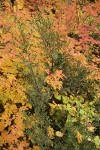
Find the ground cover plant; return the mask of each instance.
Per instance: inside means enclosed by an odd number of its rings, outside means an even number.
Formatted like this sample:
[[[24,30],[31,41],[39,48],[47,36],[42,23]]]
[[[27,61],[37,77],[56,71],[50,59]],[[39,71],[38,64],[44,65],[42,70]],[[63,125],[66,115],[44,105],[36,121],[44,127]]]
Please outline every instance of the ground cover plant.
[[[0,149],[3,150],[75,150],[100,150],[100,112],[99,108],[100,100],[100,2],[97,0],[84,0],[80,1],[76,0],[52,0],[54,1],[46,0],[1,0],[0,3]]]

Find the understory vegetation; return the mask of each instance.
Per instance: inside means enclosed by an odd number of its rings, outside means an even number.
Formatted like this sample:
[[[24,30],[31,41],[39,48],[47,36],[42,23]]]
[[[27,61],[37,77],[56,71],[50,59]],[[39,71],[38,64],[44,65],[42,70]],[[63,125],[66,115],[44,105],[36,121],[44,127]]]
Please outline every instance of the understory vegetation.
[[[30,0],[1,0],[0,3],[0,149],[3,150],[100,150],[100,112],[99,108],[100,102],[100,1],[84,0],[80,1],[76,0]]]

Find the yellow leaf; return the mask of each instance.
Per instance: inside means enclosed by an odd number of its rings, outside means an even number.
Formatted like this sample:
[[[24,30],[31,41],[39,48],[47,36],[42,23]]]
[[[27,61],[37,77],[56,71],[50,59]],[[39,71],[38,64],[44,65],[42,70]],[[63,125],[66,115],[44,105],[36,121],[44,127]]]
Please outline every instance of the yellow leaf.
[[[14,6],[13,9],[14,12],[18,11],[17,10],[16,6]]]
[[[10,83],[11,83],[16,80],[15,75],[11,74],[8,74],[7,77]]]
[[[4,122],[1,122],[0,125],[0,132],[4,130],[5,126]]]
[[[51,107],[50,114],[51,115],[53,115],[55,110],[54,111],[55,107],[55,104],[49,103],[50,107]]]
[[[57,137],[63,137],[63,133],[59,131],[57,131],[56,134]]]
[[[82,141],[82,136],[78,130],[77,133],[76,137],[78,141],[79,145]]]
[[[34,146],[33,150],[41,150],[39,146]]]
[[[52,139],[54,138],[54,129],[53,128],[49,126],[47,129],[49,138]]]
[[[19,10],[23,9],[24,5],[24,0],[16,0],[16,6],[18,10]]]
[[[89,130],[87,131],[94,132],[95,127],[89,124],[87,128]]]

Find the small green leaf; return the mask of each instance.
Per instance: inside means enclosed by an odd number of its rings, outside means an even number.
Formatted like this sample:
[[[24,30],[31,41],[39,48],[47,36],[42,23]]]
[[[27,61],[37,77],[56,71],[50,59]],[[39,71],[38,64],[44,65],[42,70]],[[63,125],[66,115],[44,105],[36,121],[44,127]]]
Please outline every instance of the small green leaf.
[[[80,112],[81,115],[84,115],[85,111],[84,113],[84,110],[81,109]]]
[[[61,100],[61,96],[57,91],[54,95],[54,96],[57,100]]]
[[[64,104],[67,104],[68,102],[68,97],[66,96],[62,96],[62,100]]]
[[[67,110],[70,111],[71,107],[71,105],[69,104],[67,104]]]
[[[99,136],[97,136],[94,138],[94,142],[96,146],[96,148],[100,149],[100,140]]]
[[[74,34],[78,34],[78,31],[76,30],[73,31]]]

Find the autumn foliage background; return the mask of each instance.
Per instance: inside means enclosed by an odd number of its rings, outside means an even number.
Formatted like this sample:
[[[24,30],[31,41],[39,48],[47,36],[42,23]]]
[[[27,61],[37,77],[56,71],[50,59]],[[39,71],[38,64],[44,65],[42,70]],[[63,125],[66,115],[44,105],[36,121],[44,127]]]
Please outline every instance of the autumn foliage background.
[[[99,108],[100,100],[100,1],[94,0],[51,0],[1,0],[0,3],[0,149],[3,150],[96,150],[100,149],[100,112]]]

